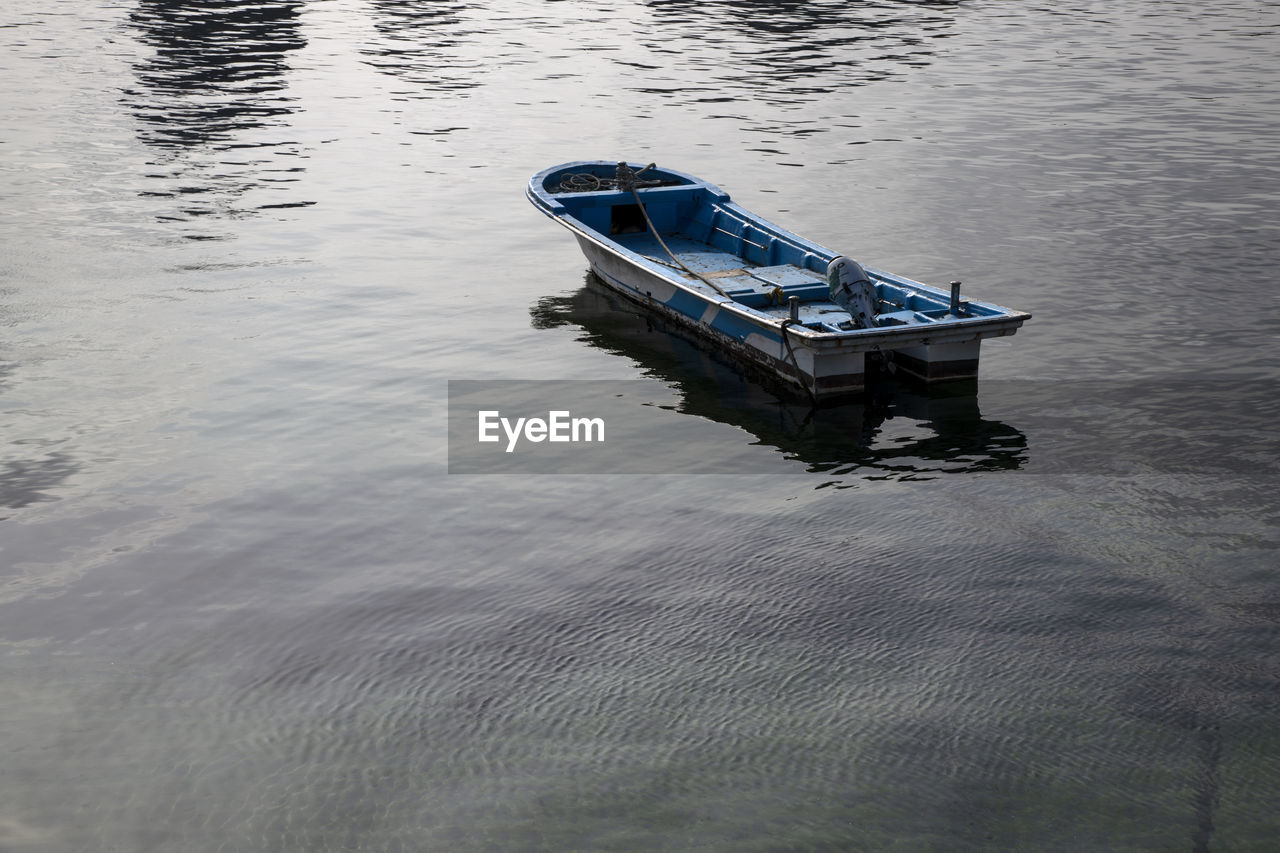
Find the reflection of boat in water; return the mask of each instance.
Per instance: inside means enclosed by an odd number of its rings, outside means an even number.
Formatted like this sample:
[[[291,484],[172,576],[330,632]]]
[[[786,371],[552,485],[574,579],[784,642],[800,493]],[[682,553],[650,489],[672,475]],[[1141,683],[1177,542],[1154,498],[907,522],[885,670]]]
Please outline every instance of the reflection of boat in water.
[[[982,418],[978,405],[976,381],[939,386],[907,385],[887,376],[878,376],[862,399],[816,408],[773,393],[744,377],[732,363],[697,345],[682,328],[642,311],[587,273],[586,286],[569,295],[543,298],[531,311],[535,327],[580,326],[583,340],[597,348],[628,357],[644,367],[650,376],[671,384],[681,394],[680,412],[739,427],[792,458],[804,462],[810,471],[875,478],[918,479],[939,474],[1019,469],[1027,460],[1027,437],[1005,423]]]

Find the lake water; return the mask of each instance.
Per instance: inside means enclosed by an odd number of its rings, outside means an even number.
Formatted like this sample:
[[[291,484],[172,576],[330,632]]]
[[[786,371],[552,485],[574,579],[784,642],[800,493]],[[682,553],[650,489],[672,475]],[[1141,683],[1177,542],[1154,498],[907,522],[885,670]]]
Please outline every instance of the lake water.
[[[0,851],[64,851],[919,850],[1263,850],[1275,843],[1280,785],[1280,577],[1277,573],[1280,223],[1280,7],[1273,3],[750,2],[290,0],[9,1],[0,20]],[[523,200],[527,178],[556,162],[599,158],[654,162],[714,181],[748,209],[875,266],[1035,314],[1016,336],[985,344],[980,382],[951,394],[890,385],[864,402],[816,412],[772,396],[598,289],[572,239]],[[449,474],[446,412],[450,381],[596,381],[631,390],[653,467],[629,474]],[[701,473],[676,451],[687,441],[721,447],[734,473]]]

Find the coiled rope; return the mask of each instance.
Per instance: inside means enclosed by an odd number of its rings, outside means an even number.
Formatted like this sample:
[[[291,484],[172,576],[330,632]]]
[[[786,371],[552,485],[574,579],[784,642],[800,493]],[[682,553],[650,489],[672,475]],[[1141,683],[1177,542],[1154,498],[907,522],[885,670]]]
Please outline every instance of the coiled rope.
[[[614,177],[604,177],[587,172],[566,174],[561,178],[559,189],[561,193],[593,192],[611,190],[626,191],[635,187],[644,188],[678,184],[678,182],[655,179],[640,180],[639,176],[650,169],[655,168],[656,164],[652,162],[638,171],[631,170],[627,163],[619,163]]]

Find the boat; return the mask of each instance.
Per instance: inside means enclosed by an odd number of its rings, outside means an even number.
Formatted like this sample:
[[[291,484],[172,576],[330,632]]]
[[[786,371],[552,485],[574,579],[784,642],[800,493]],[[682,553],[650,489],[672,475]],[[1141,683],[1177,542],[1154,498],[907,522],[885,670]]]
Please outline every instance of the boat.
[[[861,394],[877,363],[928,383],[977,378],[981,340],[1011,335],[1032,315],[960,296],[960,282],[952,282],[947,290],[875,269],[792,233],[735,204],[726,192],[705,180],[657,165],[598,160],[570,162],[544,169],[531,177],[526,194],[533,205],[573,233],[593,272],[606,286],[690,331],[706,344],[816,403]]]

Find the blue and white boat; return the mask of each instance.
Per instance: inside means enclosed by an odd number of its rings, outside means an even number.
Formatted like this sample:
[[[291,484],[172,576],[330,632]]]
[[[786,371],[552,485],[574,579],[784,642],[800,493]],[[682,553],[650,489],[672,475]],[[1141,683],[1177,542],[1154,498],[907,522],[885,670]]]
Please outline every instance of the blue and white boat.
[[[675,170],[609,161],[577,161],[544,169],[531,179],[526,193],[532,204],[573,232],[594,273],[609,287],[689,329],[737,361],[761,369],[817,401],[862,392],[870,359],[888,362],[901,371],[929,382],[977,377],[981,339],[1014,334],[1030,314],[960,297],[958,282],[947,291],[868,267],[791,233],[734,204],[723,189]]]

